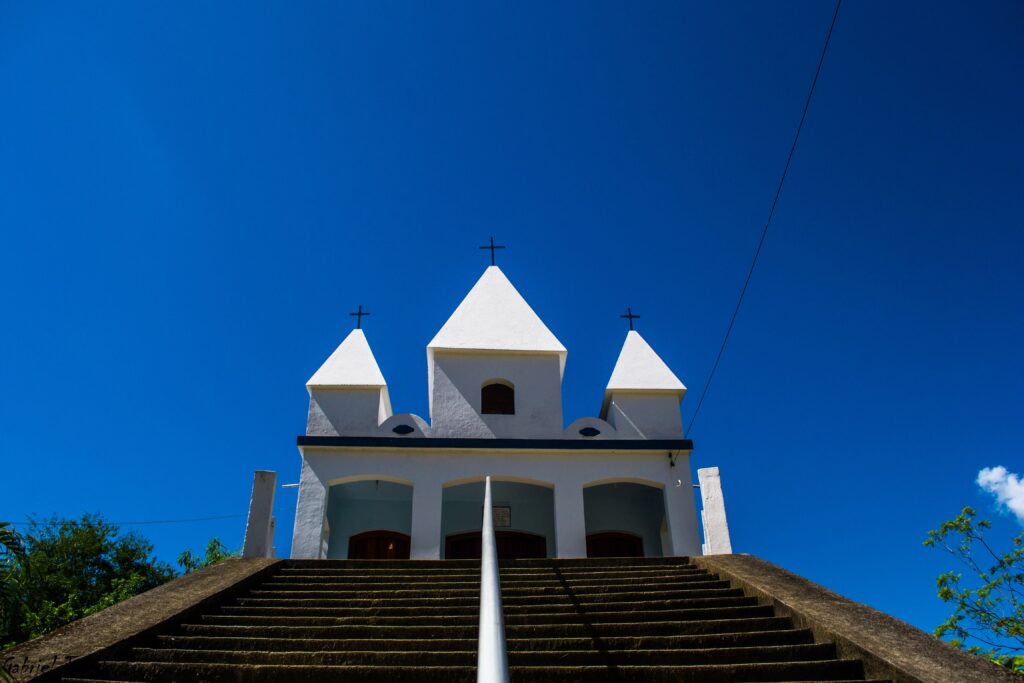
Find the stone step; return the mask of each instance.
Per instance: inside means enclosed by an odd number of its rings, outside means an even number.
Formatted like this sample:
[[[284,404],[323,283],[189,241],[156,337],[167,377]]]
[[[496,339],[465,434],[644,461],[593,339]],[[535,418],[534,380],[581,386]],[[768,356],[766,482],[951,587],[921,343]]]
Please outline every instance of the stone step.
[[[479,614],[479,601],[470,599],[448,599],[444,598],[424,599],[418,604],[405,604],[401,601],[371,601],[327,598],[307,599],[288,599],[254,597],[237,599],[238,604],[222,607],[223,613],[270,615],[281,613],[302,616],[390,615],[405,616],[448,614]],[[614,609],[621,611],[645,611],[757,605],[757,598],[741,596],[699,597],[675,599],[657,599],[641,601],[592,601],[573,600],[567,597],[557,600],[510,601],[504,604],[504,613],[508,616],[522,613],[543,612],[588,612]]]
[[[112,675],[123,680],[146,681],[165,681],[182,680],[212,683],[247,681],[263,683],[292,683],[296,681],[312,682],[341,680],[347,683],[382,680],[417,683],[475,682],[476,670],[474,666],[433,667],[429,666],[390,666],[385,669],[371,666],[315,666],[164,662],[100,661],[96,667],[107,681]],[[595,681],[698,683],[788,681],[833,681],[862,678],[863,674],[861,662],[852,660],[823,660],[825,661],[679,666],[550,666],[540,667],[518,666],[510,668],[511,680],[535,683],[590,682]]]
[[[579,587],[600,586],[642,586],[648,584],[666,584],[685,585],[692,583],[714,581],[718,580],[714,574],[692,576],[660,575],[645,577],[626,577],[613,580],[591,577],[585,578],[560,579],[553,576],[502,581],[502,588],[558,587],[575,589]],[[479,576],[468,579],[435,579],[431,577],[421,577],[417,580],[383,579],[370,575],[348,577],[344,582],[350,589],[384,590],[400,585],[414,586],[418,589],[443,590],[450,588],[472,589],[479,588]],[[273,583],[292,582],[310,586],[315,579],[281,578],[274,576]],[[341,583],[334,578],[324,582],[335,584]]]
[[[695,568],[686,557],[594,557],[565,559],[550,558],[499,560],[498,567],[520,569],[539,568],[620,567],[647,567],[661,565],[681,566]],[[366,569],[379,570],[390,569],[422,571],[432,569],[480,569],[480,560],[288,560],[288,569]]]
[[[508,638],[507,644],[510,651],[575,650],[678,649],[725,647],[746,647],[772,645],[807,644],[814,642],[812,634],[807,628],[730,633],[669,636],[619,636],[560,638]],[[156,638],[160,646],[184,649],[281,651],[338,651],[379,649],[383,646],[400,651],[425,650],[475,650],[477,643],[475,636],[454,639],[432,638],[405,639],[401,638],[388,638],[385,644],[381,639],[363,638],[334,639],[314,638],[198,636],[162,635]]]
[[[391,604],[430,606],[444,604],[458,605],[479,603],[479,591],[440,591],[436,593],[420,591],[371,591],[290,590],[266,589],[262,588],[251,591],[239,601],[258,600],[277,600],[286,601],[290,604],[300,604],[304,601],[317,601],[328,600],[342,602],[351,606],[361,606]],[[636,590],[592,591],[568,593],[564,590],[532,590],[524,592],[503,589],[502,597],[504,605],[560,602],[631,602],[655,599],[690,599],[743,596],[742,590],[728,587],[694,589],[673,587],[663,590]]]
[[[303,612],[309,616],[295,613],[300,610],[284,608],[257,608],[223,607],[233,613],[201,615],[204,622],[215,624],[239,624],[262,625],[284,624],[301,625],[398,625],[414,623],[433,626],[466,625],[478,623],[478,614],[424,614],[394,616],[367,614],[352,614],[348,616],[330,616],[331,612],[315,615],[309,609]],[[605,623],[631,622],[690,621],[772,616],[774,610],[769,606],[745,606],[683,609],[678,610],[592,611],[586,613],[588,622]],[[520,613],[510,613],[506,610],[505,625],[538,624],[565,624],[579,621],[579,613],[572,611],[559,612],[555,611]],[[262,614],[237,613],[238,610],[264,610]]]
[[[363,585],[355,587],[347,583],[330,582],[268,581],[252,592],[267,591],[284,591],[297,593],[331,591],[340,597],[421,596],[428,590],[421,586],[414,589],[393,588],[387,589],[373,589]],[[646,592],[657,591],[730,589],[729,581],[714,580],[707,581],[623,583],[571,586],[573,593],[578,595],[626,592],[641,590]],[[502,585],[502,598],[518,595],[565,595],[567,586],[559,582],[553,582],[549,585]],[[458,595],[479,596],[479,580],[468,583],[466,588],[448,585],[437,589],[448,595]]]
[[[183,634],[196,636],[330,639],[351,638],[384,639],[434,638],[477,638],[478,623],[459,625],[447,624],[443,626],[409,624],[401,625],[304,625],[283,623],[278,619],[265,624],[250,624],[233,620],[223,623],[184,624],[180,627]],[[792,622],[788,617],[764,616],[760,617],[693,621],[595,623],[541,624],[506,625],[507,638],[531,638],[671,636],[736,633],[793,629]]]
[[[711,572],[687,566],[674,567],[670,566],[656,566],[636,569],[616,568],[585,568],[561,570],[543,569],[501,569],[500,578],[512,581],[535,578],[602,578],[606,579],[654,576],[678,576],[683,577],[710,576]],[[465,580],[480,579],[479,567],[471,571],[462,570],[427,572],[403,571],[392,570],[371,572],[345,569],[294,569],[284,568],[274,574],[275,578],[282,577],[319,578],[328,577],[340,580],[353,579],[361,577],[371,577],[381,580],[444,580],[460,578]]]
[[[692,649],[613,650],[513,651],[509,653],[509,666],[582,666],[603,664],[608,665],[691,665],[821,661],[835,658],[835,647],[830,644],[800,644],[794,645]],[[404,650],[392,649],[329,651],[252,651],[133,647],[134,661],[331,666],[459,666],[474,665],[477,655],[476,646],[457,650]]]

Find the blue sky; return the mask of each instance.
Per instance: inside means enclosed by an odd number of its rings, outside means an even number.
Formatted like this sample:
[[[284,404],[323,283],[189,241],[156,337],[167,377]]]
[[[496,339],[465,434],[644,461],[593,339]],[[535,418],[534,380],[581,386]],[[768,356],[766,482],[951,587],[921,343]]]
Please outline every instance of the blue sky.
[[[485,268],[487,237],[509,246],[498,262],[569,351],[564,387],[565,419],[595,414],[626,328],[618,313],[632,305],[644,336],[691,389],[682,409],[688,421],[729,318],[778,180],[832,11],[831,3],[288,3],[6,3],[0,6],[0,224],[4,229],[0,259],[0,446],[4,475],[0,519],[97,511],[117,522],[245,514],[253,469],[275,469],[284,483],[298,479],[295,437],[305,427],[305,381],[346,334],[358,303],[373,311],[365,326],[398,411],[427,415],[425,345]],[[945,616],[932,579],[952,562],[920,545],[927,531],[969,503],[996,520],[993,537],[1007,540],[1020,526],[973,483],[982,466],[1024,471],[1022,403],[1024,144],[1022,5],[1012,2],[914,4],[846,3],[778,211],[728,350],[693,433],[695,466],[721,466],[734,545],[929,630]],[[240,546],[244,518],[139,527],[167,560],[215,535]],[[294,490],[278,493],[278,551],[289,549]]]

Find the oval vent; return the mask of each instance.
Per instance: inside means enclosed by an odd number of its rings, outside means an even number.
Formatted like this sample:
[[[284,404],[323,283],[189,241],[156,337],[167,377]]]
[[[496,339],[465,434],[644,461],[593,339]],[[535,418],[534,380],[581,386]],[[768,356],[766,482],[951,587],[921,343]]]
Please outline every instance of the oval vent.
[[[601,431],[593,427],[586,427],[579,430],[580,434],[585,437],[593,437],[599,435]]]
[[[414,428],[408,425],[402,424],[394,427],[392,431],[397,434],[402,435],[407,435],[415,431]]]

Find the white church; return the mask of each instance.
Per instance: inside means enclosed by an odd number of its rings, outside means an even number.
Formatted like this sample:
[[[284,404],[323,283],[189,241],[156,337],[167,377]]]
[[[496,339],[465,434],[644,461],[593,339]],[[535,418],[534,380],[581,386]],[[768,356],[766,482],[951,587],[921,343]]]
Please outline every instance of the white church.
[[[609,379],[599,417],[581,417],[564,426],[561,386],[568,352],[497,266],[490,265],[427,346],[429,420],[410,413],[393,414],[387,383],[362,329],[357,325],[308,381],[309,404],[306,433],[297,439],[302,462],[291,552],[293,559],[479,559],[484,477],[491,476],[499,558],[659,557],[730,551],[717,469],[700,470],[704,511],[698,514],[690,468],[692,442],[684,437],[680,409],[686,387],[637,331],[629,330]],[[271,554],[273,480],[267,505],[258,505],[258,472],[244,554]],[[271,530],[255,542],[251,537],[263,513]],[[699,516],[703,517],[704,539],[702,545]]]

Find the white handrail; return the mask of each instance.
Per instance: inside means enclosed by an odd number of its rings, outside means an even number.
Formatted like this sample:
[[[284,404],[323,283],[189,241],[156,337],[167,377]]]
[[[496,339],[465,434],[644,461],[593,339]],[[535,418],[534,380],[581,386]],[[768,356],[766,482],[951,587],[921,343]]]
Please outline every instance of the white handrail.
[[[477,673],[477,683],[508,683],[509,675],[498,563],[492,511],[491,481],[489,475],[485,480],[485,487],[481,547],[481,573]]]

